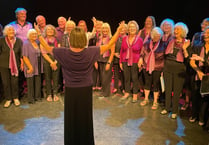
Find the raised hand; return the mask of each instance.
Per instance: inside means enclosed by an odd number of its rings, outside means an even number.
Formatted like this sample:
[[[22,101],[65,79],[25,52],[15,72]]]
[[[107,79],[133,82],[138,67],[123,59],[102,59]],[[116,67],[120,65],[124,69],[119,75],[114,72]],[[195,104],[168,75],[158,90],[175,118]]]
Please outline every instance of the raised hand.
[[[185,41],[182,47],[183,47],[184,51],[190,44],[190,40],[189,39]]]
[[[37,31],[38,35],[42,33],[41,32],[38,26],[39,25],[34,22],[34,29]]]
[[[124,29],[125,21],[121,21],[119,24],[118,28],[117,29],[119,32],[122,31],[123,27]]]

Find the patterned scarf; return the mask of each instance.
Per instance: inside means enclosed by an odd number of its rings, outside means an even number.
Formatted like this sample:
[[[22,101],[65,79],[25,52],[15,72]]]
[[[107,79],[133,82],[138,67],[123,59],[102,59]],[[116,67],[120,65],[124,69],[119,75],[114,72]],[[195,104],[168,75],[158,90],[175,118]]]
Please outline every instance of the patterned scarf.
[[[156,42],[154,46],[153,47],[153,42],[151,39],[149,46],[150,50],[151,50],[148,57],[146,71],[149,71],[149,74],[151,74],[155,67],[155,54],[154,53],[157,48],[158,48],[160,41]]]
[[[18,74],[18,71],[16,59],[15,54],[13,49],[14,47],[14,45],[16,41],[16,40],[15,38],[14,42],[11,42],[8,37],[5,37],[6,42],[10,49],[9,65],[10,71],[11,69],[11,74],[12,76],[16,76],[17,78]]]

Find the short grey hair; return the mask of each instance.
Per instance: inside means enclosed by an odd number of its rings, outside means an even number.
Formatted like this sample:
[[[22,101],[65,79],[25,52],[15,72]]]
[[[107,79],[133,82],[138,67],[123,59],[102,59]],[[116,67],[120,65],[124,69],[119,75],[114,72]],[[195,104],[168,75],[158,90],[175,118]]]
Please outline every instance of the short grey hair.
[[[170,25],[171,27],[171,32],[172,34],[174,30],[174,26],[175,24],[173,20],[169,18],[167,18],[163,20],[160,25],[160,28],[163,30],[164,23],[165,25],[166,23]]]
[[[160,34],[160,38],[162,38],[163,34],[163,32],[160,27],[154,27],[151,32],[151,39],[152,39],[156,36],[154,35]]]
[[[19,7],[15,10],[15,14],[16,14],[21,11],[25,11],[27,14],[27,10],[25,8]]]
[[[8,31],[10,28],[14,29],[16,35],[16,31],[14,27],[10,24],[9,24],[5,26],[3,30],[3,35],[6,36],[7,36]]]
[[[182,38],[186,38],[189,31],[187,25],[186,24],[182,22],[179,22],[175,24],[174,27],[175,28],[176,27],[180,27],[182,30],[181,38],[182,36]]]

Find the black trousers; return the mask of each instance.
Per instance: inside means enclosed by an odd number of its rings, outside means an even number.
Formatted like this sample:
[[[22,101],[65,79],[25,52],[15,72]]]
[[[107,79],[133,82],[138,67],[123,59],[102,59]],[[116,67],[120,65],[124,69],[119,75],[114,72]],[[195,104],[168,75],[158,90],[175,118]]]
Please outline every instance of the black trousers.
[[[58,93],[59,85],[59,74],[60,66],[61,65],[57,64],[57,70],[53,71],[55,70],[52,70],[52,69],[48,62],[44,62],[44,72],[45,80],[46,92],[47,96],[49,95],[56,94]]]
[[[99,65],[99,69],[100,77],[102,85],[102,95],[105,97],[109,97],[111,93],[110,87],[112,78],[112,64],[110,64],[110,69],[106,71],[105,69],[106,65],[106,63],[104,62],[100,62],[98,63]]]
[[[1,73],[1,77],[4,90],[3,93],[4,91],[4,95],[6,99],[6,100],[10,100],[15,99],[19,97],[19,84],[18,86],[19,81],[18,77],[12,76],[11,75],[10,69],[6,68],[2,68],[2,66],[0,69]]]
[[[138,72],[138,68],[137,63],[133,63],[133,65],[132,66],[128,66],[126,62],[121,63],[123,64],[124,75],[125,85],[125,92],[130,93],[131,93],[131,80],[133,83],[133,94],[137,94],[138,92],[139,87]]]
[[[144,75],[145,79],[145,82],[144,89],[148,90],[152,90],[152,84],[153,86],[153,90],[154,92],[158,92],[160,88],[160,81],[161,71],[153,71],[150,75],[144,68],[143,70]]]
[[[118,63],[114,63],[116,64],[113,64],[113,66],[114,74],[113,72],[114,78],[114,89],[115,87],[118,91],[120,88],[121,87],[121,88],[123,91],[125,87],[124,86],[124,77],[123,72],[120,68],[120,67]],[[119,87],[119,79],[121,83],[121,86]]]
[[[65,87],[65,91],[64,118],[64,141],[65,145],[94,145],[93,121],[92,104],[92,86],[87,86],[89,87],[81,87],[75,88]]]
[[[28,92],[27,94],[28,98],[28,102],[33,102],[37,100],[40,100],[41,98],[41,75],[36,75],[32,77],[26,78],[27,82]]]
[[[165,108],[168,112],[170,109],[172,103],[172,113],[174,114],[178,113],[179,99],[181,93],[183,89],[183,85],[185,80],[185,76],[184,78],[181,74],[185,72],[176,73],[168,72],[164,72],[165,89]],[[172,90],[173,92],[173,97],[172,94]]]
[[[201,81],[199,80],[195,80],[195,76],[191,79],[194,79],[190,82],[192,83],[191,87],[192,87],[191,91],[192,89],[191,93],[192,107],[192,117],[195,118],[199,118],[200,109],[202,102],[202,97],[200,93],[200,91]]]

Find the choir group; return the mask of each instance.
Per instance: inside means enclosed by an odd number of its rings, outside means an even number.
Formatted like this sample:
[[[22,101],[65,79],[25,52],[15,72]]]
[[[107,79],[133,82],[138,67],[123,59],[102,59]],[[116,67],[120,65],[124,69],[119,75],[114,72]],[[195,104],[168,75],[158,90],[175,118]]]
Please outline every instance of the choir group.
[[[205,126],[209,132],[209,121],[208,117],[209,113],[209,93],[201,94],[201,83],[204,78],[209,72],[209,18],[205,18],[201,24],[201,31],[194,34],[192,40],[187,39],[188,29],[187,24],[180,22],[175,22],[169,18],[164,19],[160,24],[160,26],[156,26],[156,21],[154,16],[148,16],[145,20],[143,28],[140,28],[136,20],[131,20],[124,24],[116,43],[108,50],[99,56],[93,67],[92,79],[92,90],[101,92],[99,99],[103,99],[117,93],[122,94],[122,97],[118,100],[123,104],[130,96],[132,99],[132,103],[139,103],[140,106],[145,106],[152,102],[152,110],[159,109],[159,99],[164,97],[165,101],[164,107],[160,113],[164,115],[171,112],[171,118],[176,120],[179,110],[179,100],[181,95],[185,94],[185,102],[180,109],[185,110],[191,107],[192,111],[192,116],[188,119],[192,123],[199,120],[199,126]],[[63,71],[61,63],[55,59],[53,53],[46,51],[38,39],[41,34],[49,46],[54,48],[71,48],[70,35],[72,30],[77,27],[81,28],[86,32],[87,43],[86,47],[91,46],[99,46],[108,44],[112,37],[111,27],[108,22],[104,22],[93,17],[92,20],[93,26],[92,31],[88,31],[85,20],[80,20],[77,25],[70,17],[67,19],[61,16],[57,19],[57,27],[47,23],[45,16],[39,15],[34,19],[41,33],[39,35],[31,22],[27,22],[27,11],[23,8],[17,8],[15,12],[17,19],[0,28],[0,62],[1,86],[2,84],[1,96],[5,98],[4,108],[10,107],[12,103],[16,106],[20,106],[21,102],[20,97],[27,86],[27,95],[28,103],[32,104],[45,98],[48,102],[57,101],[60,99],[58,95],[64,91],[66,81],[63,77]],[[143,100],[139,102],[139,95],[145,96]],[[149,98],[153,94],[153,101]],[[79,81],[81,77],[73,81]],[[43,92],[43,86],[45,86],[45,92]],[[113,90],[111,85],[114,82]],[[69,67],[72,64],[68,63]]]

